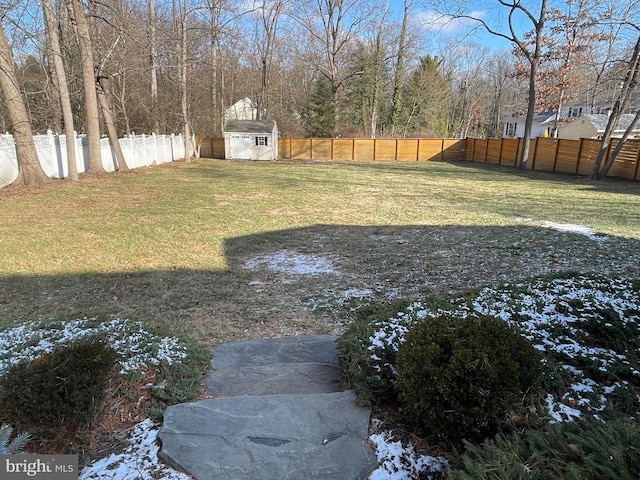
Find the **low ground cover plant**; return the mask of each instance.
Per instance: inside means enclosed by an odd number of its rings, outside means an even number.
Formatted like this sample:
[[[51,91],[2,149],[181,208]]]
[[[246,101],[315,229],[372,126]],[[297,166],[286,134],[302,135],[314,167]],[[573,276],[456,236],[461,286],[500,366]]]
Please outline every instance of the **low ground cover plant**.
[[[638,363],[640,315],[640,281],[593,275],[564,274],[552,277],[543,277],[465,292],[459,295],[394,306],[395,313],[382,322],[373,315],[360,317],[339,342],[339,354],[343,371],[356,388],[362,401],[374,405],[403,401],[401,385],[402,351],[414,335],[425,337],[424,324],[433,323],[444,329],[442,319],[449,319],[452,325],[461,320],[466,321],[490,317],[516,329],[539,356],[541,394],[522,396],[520,407],[502,415],[498,442],[512,442],[519,448],[533,448],[536,431],[546,434],[553,428],[563,429],[568,421],[586,439],[581,451],[587,452],[600,423],[631,437],[624,445],[611,443],[611,458],[622,458],[624,475],[619,468],[615,476],[602,473],[600,478],[624,478],[638,467],[635,455],[630,454],[637,431],[640,387],[640,369]],[[404,411],[415,413],[415,408],[422,409],[421,426],[426,436],[442,431],[435,414],[437,402],[432,399],[438,395],[437,381],[423,387],[422,395],[402,404]],[[474,433],[483,430],[481,418],[477,425],[468,424],[468,433],[460,435],[467,443],[463,454],[454,465],[472,464],[474,458],[481,464],[500,460],[496,457],[490,461],[482,455],[497,455],[501,448],[477,445]],[[577,465],[563,464],[573,472],[585,468],[586,463],[609,457],[604,454],[605,445],[594,443]],[[471,385],[462,377],[447,379],[452,383],[445,388],[463,390]],[[551,444],[547,453],[550,457],[559,456],[558,445]],[[430,381],[428,376],[422,376],[424,382]],[[412,414],[404,420],[411,423]],[[597,424],[586,424],[593,418]],[[526,478],[505,476],[495,478]],[[557,478],[552,475],[538,478]]]
[[[148,417],[160,420],[166,406],[194,399],[200,392],[200,380],[210,361],[209,351],[191,341],[134,320],[102,317],[69,318],[28,323],[0,330],[0,420],[15,427],[17,433],[29,432],[32,438],[31,446],[46,445],[46,453],[79,453],[89,447],[95,449],[100,436],[110,436]]]

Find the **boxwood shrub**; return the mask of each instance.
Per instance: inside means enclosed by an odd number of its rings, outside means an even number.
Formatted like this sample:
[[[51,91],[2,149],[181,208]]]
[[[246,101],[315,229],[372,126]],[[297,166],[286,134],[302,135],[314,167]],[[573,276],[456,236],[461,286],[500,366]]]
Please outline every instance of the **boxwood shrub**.
[[[493,435],[508,412],[520,402],[525,392],[539,382],[541,367],[540,357],[529,341],[520,335],[518,331],[502,320],[489,316],[458,318],[442,315],[438,317],[426,319],[411,328],[399,350],[396,385],[401,400],[414,420],[429,433],[437,434],[444,440],[455,444],[464,439],[479,439]]]

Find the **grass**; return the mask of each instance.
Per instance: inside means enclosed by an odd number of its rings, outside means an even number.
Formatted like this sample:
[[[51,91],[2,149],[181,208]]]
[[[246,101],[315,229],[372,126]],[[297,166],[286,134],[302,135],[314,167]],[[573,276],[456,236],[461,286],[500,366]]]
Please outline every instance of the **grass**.
[[[0,195],[3,207],[0,222],[4,254],[0,259],[0,274],[44,274],[130,271],[171,268],[224,269],[226,265],[222,246],[225,238],[317,224],[382,225],[438,224],[443,225],[513,225],[516,217],[534,217],[565,223],[588,224],[599,232],[640,239],[637,213],[640,209],[640,191],[637,184],[615,181],[593,182],[582,179],[529,172],[516,176],[512,170],[444,163],[377,165],[297,164],[292,163],[240,164],[201,161],[196,163],[166,165],[128,174],[92,178],[75,185],[57,183],[26,195]]]
[[[379,267],[370,276],[377,278],[394,269],[410,271],[417,283],[427,267],[442,276],[442,287],[434,280],[436,290],[476,286],[479,278],[488,282],[486,268],[502,276],[509,259],[530,255],[524,236],[541,237],[542,244],[534,249],[549,258],[557,247],[561,254],[579,244],[604,265],[637,255],[640,236],[638,184],[611,180],[594,182],[580,178],[465,163],[386,164],[364,165],[281,162],[269,163],[236,163],[204,160],[190,163],[173,163],[120,175],[88,176],[76,185],[58,181],[37,190],[11,187],[0,191],[0,321],[28,320],[80,310],[90,313],[132,314],[151,322],[166,323],[213,344],[228,338],[240,338],[262,320],[251,313],[262,309],[261,319],[270,321],[267,295],[245,291],[254,278],[240,268],[245,257],[280,247],[321,254],[327,252],[351,261],[347,272],[357,276],[361,269]],[[599,233],[616,237],[604,247],[585,246],[584,237],[548,234],[534,222],[545,221],[588,225]],[[300,318],[297,332],[335,328],[316,325],[316,317],[294,314]],[[377,292],[408,276],[402,272],[368,288]],[[465,251],[449,251],[467,245],[484,264],[472,267]],[[284,322],[292,313],[280,305],[274,322]],[[398,243],[410,236],[416,244],[410,252]],[[576,267],[565,263],[560,254],[558,268]],[[335,305],[327,300],[325,310],[335,310]],[[221,318],[233,311],[234,322]],[[499,251],[507,260],[490,258]],[[531,259],[531,264],[542,264],[541,259]],[[457,256],[464,265],[451,262]]]

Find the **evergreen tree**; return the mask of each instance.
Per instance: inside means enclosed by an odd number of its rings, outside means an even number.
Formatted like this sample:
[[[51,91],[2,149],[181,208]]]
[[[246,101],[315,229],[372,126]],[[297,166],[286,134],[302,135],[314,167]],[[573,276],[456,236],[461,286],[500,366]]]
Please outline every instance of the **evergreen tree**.
[[[432,137],[448,137],[448,124],[447,115],[450,96],[450,85],[439,70],[441,60],[437,57],[427,56],[420,58],[420,63],[409,79],[406,90],[403,124],[403,137],[412,132],[427,134]]]
[[[336,115],[335,94],[333,90],[331,82],[324,76],[320,76],[316,81],[313,90],[309,96],[304,111],[303,118],[305,135],[308,137],[332,137],[335,131]]]

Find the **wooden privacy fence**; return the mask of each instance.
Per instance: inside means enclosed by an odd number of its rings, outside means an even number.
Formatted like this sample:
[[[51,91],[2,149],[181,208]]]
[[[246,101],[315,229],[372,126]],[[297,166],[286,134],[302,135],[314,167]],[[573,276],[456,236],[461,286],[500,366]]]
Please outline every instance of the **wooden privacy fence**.
[[[454,139],[366,139],[314,138],[308,139],[280,138],[279,145],[279,159],[357,162],[414,162],[434,160],[453,161],[463,160],[509,166],[516,166],[518,157],[522,144],[522,138],[482,139],[468,138],[464,140]],[[573,174],[586,176],[591,175],[601,142],[590,139],[573,140],[549,138],[531,139],[527,168],[535,170]],[[627,140],[610,169],[608,176],[640,181],[640,140]],[[224,138],[205,138],[198,140],[201,150],[201,157],[224,159]],[[609,152],[615,148],[619,140],[613,139],[609,148]],[[608,153],[601,165],[606,163]]]
[[[548,138],[532,138],[526,168],[535,170],[583,175],[591,175],[601,144],[600,140],[587,139],[575,140]],[[483,139],[467,138],[464,158],[470,161],[509,166],[516,166],[518,155],[522,146],[522,139],[505,138],[501,139]],[[627,140],[614,162],[607,176],[633,180],[640,180],[640,140]],[[603,168],[611,151],[615,148],[619,141],[613,138],[602,164]]]
[[[413,162],[433,160],[456,161],[463,160],[465,153],[465,140],[455,139],[353,139],[331,138],[307,138],[303,139],[281,138],[278,145],[279,159],[358,162]],[[224,139],[203,138],[198,140],[201,157],[210,158],[224,158]]]

